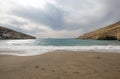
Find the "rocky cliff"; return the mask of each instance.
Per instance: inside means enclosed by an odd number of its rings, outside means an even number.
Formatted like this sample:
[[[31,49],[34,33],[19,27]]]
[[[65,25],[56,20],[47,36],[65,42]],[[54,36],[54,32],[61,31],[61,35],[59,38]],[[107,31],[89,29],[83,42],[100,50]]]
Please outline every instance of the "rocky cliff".
[[[35,37],[22,33],[16,31],[3,27],[0,26],[0,39],[35,39]]]
[[[87,33],[83,35],[78,37],[78,39],[89,39],[102,40],[120,40],[120,22],[118,22],[113,24],[112,24],[103,28],[101,28],[95,31]]]

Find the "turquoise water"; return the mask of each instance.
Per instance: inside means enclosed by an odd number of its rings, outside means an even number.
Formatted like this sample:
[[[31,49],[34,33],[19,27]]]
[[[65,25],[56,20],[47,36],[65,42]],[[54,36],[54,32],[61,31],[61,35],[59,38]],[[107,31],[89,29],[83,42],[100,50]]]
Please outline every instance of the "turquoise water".
[[[113,52],[120,53],[120,41],[112,40],[87,40],[71,39],[34,39],[32,40],[0,40],[0,54],[14,55],[21,56],[28,56],[41,54],[46,53],[51,51],[60,50],[75,51],[89,51],[104,52]]]
[[[86,40],[72,39],[39,39],[34,42],[35,45],[39,45],[50,46],[48,45],[55,46],[81,46],[94,45],[120,45],[120,42],[118,41],[112,40],[108,41],[102,40]]]
[[[104,45],[102,46],[109,45],[120,45],[120,41],[114,40],[86,40],[72,39],[37,39],[33,40],[2,40],[0,41],[0,45],[13,45],[20,46],[18,45],[31,46],[84,46],[99,45]]]

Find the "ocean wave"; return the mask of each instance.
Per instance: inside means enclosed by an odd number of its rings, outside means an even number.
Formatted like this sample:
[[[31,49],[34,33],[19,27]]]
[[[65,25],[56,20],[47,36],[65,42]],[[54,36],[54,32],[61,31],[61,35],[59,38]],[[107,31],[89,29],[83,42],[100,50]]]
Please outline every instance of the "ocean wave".
[[[116,53],[120,53],[120,46],[114,46],[110,45],[108,46],[0,46],[0,54],[6,55],[10,55],[23,56],[30,56],[42,54],[53,51],[58,50],[75,51],[85,51],[94,52],[92,51],[97,52],[104,52],[109,53],[113,52]]]

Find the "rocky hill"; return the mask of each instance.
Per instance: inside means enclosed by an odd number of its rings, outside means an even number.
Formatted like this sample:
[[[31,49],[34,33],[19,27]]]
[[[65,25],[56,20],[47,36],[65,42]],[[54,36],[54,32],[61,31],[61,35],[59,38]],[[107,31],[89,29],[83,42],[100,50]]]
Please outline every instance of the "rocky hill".
[[[120,40],[120,20],[119,22],[112,24],[108,26],[104,27],[92,32],[90,32],[78,37],[78,39],[89,39],[102,40]]]
[[[4,27],[0,26],[0,39],[35,39],[35,37],[22,33],[9,29]]]

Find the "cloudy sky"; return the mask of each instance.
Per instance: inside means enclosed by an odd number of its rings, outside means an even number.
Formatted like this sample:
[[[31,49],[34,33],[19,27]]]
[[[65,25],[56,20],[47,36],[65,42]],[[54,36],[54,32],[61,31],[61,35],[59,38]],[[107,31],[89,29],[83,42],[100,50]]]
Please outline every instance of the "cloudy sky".
[[[25,33],[36,36],[36,37],[41,38],[71,38],[76,37],[82,34],[99,28],[113,23],[119,21],[120,21],[120,0],[0,0],[0,26],[8,27],[9,28]]]

